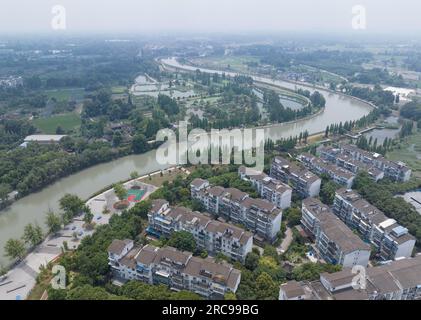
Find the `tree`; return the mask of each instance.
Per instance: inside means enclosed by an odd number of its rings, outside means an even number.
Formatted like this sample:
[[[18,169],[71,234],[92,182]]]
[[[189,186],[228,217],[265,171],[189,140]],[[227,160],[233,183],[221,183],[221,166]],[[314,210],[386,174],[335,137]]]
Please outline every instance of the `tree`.
[[[144,219],[147,219],[147,216],[152,206],[152,202],[150,200],[147,200],[136,203],[134,207],[130,209],[131,213],[135,214],[135,215],[140,217]]]
[[[11,259],[15,259],[22,260],[26,252],[24,242],[18,239],[9,239],[6,243],[4,248],[5,252],[5,256]]]
[[[9,185],[2,183],[0,185],[0,203],[5,201],[8,200],[8,196],[11,191],[11,189]]]
[[[237,298],[235,294],[236,293],[231,292],[227,292],[224,296],[224,300],[237,300]]]
[[[34,247],[35,246],[42,242],[43,238],[43,232],[40,226],[38,225],[29,224],[25,226],[24,231],[23,239],[25,242],[27,244]]]
[[[135,135],[132,141],[132,149],[134,153],[138,154],[146,152],[148,149],[148,144],[146,138],[143,134],[138,134],[136,135]]]
[[[50,210],[47,214],[46,219],[46,224],[48,228],[48,232],[52,234],[56,234],[61,228],[61,221],[60,216],[51,211]]]
[[[332,205],[335,197],[336,190],[340,188],[340,186],[334,182],[330,180],[323,179],[321,188],[320,193],[320,198],[322,202],[328,205]]]
[[[265,272],[263,272],[257,277],[256,282],[256,299],[261,300],[273,300],[277,299],[278,295],[278,286],[269,275]]]
[[[57,126],[56,130],[56,134],[61,135],[65,134],[65,133],[64,129],[60,126]]]
[[[179,250],[184,251],[194,252],[196,249],[196,242],[193,235],[190,233],[186,231],[181,231],[177,232],[174,232],[171,236],[167,244],[170,246],[174,247]]]
[[[135,179],[139,177],[139,173],[136,171],[134,171],[130,173],[130,175],[131,179]]]
[[[127,191],[121,183],[116,183],[118,184],[114,184],[114,191],[117,197],[121,200],[125,199],[125,198],[127,195]]]
[[[260,256],[257,254],[253,252],[249,252],[246,257],[245,262],[245,267],[248,269],[252,271],[256,269],[259,263]]]
[[[82,199],[75,195],[70,194],[66,194],[59,200],[60,208],[64,211],[65,219],[68,222],[72,220],[75,216],[81,213],[84,207],[84,203]]]
[[[302,214],[300,209],[296,207],[290,207],[285,210],[284,220],[287,221],[287,225],[290,227],[296,226],[296,225],[300,224]]]
[[[89,208],[88,206],[85,211],[84,218],[85,219],[83,219],[86,224],[89,225],[91,224],[94,216],[90,209]]]

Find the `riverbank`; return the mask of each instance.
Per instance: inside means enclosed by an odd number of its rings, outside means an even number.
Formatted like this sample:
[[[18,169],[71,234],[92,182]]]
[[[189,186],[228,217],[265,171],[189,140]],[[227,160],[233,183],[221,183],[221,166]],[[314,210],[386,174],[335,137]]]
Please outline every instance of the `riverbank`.
[[[41,244],[32,249],[22,260],[11,268],[6,275],[0,282],[0,300],[15,300],[16,298],[25,299],[30,293],[36,282],[36,278],[40,271],[40,268],[57,259],[62,253],[66,246],[69,250],[76,250],[80,244],[82,239],[94,233],[96,229],[86,228],[84,221],[82,216],[76,216],[71,223],[65,226],[55,235],[48,235]],[[122,210],[117,210],[113,208],[113,204],[118,200],[111,186],[111,188],[98,193],[87,200],[86,204],[91,210],[94,215],[93,222],[96,225],[101,225],[108,224],[110,219],[113,214],[120,214]],[[165,170],[159,170],[127,181],[122,185],[128,190],[135,185],[144,188],[146,191],[142,197],[141,201],[148,199],[150,195],[158,189],[159,187],[143,182],[153,176],[161,175],[165,176],[168,172],[176,172],[181,167],[172,167]],[[134,206],[136,202],[132,202],[127,210]],[[104,210],[104,204],[106,205],[108,210]],[[181,170],[187,174],[190,174],[185,170]]]
[[[46,211],[59,211],[58,201],[67,193],[74,194],[85,200],[105,186],[109,186],[116,182],[130,178],[130,173],[136,171],[141,175],[167,168],[171,166],[157,163],[155,149],[138,155],[132,155],[116,159],[110,162],[99,164],[83,170],[61,179],[39,191],[22,198],[15,202],[0,214],[0,264],[6,265],[10,262],[3,256],[5,243],[9,239],[23,234],[24,226],[30,223],[37,223],[43,227]],[[316,116],[306,120],[295,121],[291,123],[276,124],[265,129],[265,137],[275,141],[280,139],[298,135],[306,129],[310,135],[323,132],[328,125],[358,119],[368,114],[371,109],[368,105],[355,100],[342,97],[336,94],[328,94],[326,98],[326,105],[325,110]],[[285,85],[294,88],[289,84],[276,81],[276,85]],[[270,79],[266,80],[271,83]]]

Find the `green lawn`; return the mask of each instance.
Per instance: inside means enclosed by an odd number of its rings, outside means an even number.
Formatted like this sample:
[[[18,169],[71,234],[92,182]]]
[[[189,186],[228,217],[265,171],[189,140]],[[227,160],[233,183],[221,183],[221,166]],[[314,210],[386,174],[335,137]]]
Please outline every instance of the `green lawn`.
[[[400,144],[400,148],[397,148],[391,152],[387,153],[387,158],[394,161],[402,161],[412,168],[416,176],[421,177],[421,131],[415,134],[406,138],[404,142]]]
[[[193,59],[193,62],[212,68],[220,69],[221,68],[226,69],[229,65],[231,69],[236,71],[243,72],[247,72],[248,70],[247,63],[252,62],[259,62],[260,60],[259,58],[251,56],[223,56],[219,57],[209,57]]]
[[[55,115],[50,117],[44,118],[39,118],[34,120],[34,125],[45,134],[56,134],[56,128],[59,126],[67,131],[77,128],[81,125],[81,120],[79,115],[75,113],[65,113],[67,114]]]
[[[45,95],[50,99],[50,98],[54,98],[58,101],[60,101],[69,100],[70,98],[81,99],[84,97],[85,91],[83,88],[65,88],[67,89],[48,90],[44,91]]]
[[[112,90],[111,88],[113,94],[122,94],[126,92],[127,90],[128,89],[124,86],[114,86],[113,88],[112,86]]]

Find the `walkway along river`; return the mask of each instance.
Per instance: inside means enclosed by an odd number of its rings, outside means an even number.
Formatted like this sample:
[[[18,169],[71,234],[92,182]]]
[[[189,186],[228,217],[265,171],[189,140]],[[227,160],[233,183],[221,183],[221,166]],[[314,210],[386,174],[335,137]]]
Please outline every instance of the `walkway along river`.
[[[147,174],[154,171],[166,168],[166,166],[159,165],[155,159],[155,150],[140,155],[134,155],[118,159],[108,163],[97,165],[62,179],[39,192],[27,196],[15,202],[8,208],[0,212],[0,264],[6,265],[8,261],[4,256],[4,245],[9,238],[17,238],[22,236],[25,225],[36,222],[44,227],[45,214],[49,209],[58,211],[58,200],[67,193],[75,194],[85,200],[99,190],[116,182],[128,179],[131,172],[136,171],[141,175]],[[326,97],[326,109],[318,115],[309,119],[300,120],[294,123],[282,124],[276,124],[265,129],[266,138],[277,139],[297,135],[301,132],[307,130],[311,134],[323,132],[329,124],[359,119],[370,112],[372,107],[367,103],[345,96],[318,89]],[[258,77],[253,78],[263,83],[285,87],[291,89],[298,87],[314,90],[311,86],[300,85]],[[171,67],[192,71],[198,68],[180,64],[173,58],[161,61]],[[203,72],[222,73],[221,71],[202,69]]]

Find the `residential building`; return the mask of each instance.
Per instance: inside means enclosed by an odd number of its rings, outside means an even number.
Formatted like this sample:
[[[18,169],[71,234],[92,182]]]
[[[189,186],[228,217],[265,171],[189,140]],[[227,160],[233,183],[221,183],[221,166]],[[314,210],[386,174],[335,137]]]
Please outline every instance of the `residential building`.
[[[213,258],[208,258],[204,259],[195,257],[189,252],[183,252],[171,247],[167,247],[159,248],[149,245],[141,247],[133,247],[127,254],[124,248],[120,250],[122,246],[120,240],[114,240],[108,249],[109,259],[109,264],[114,275],[125,280],[138,280],[153,285],[164,284],[174,291],[187,290],[194,292],[206,298],[215,299],[221,299],[226,293],[231,292],[235,293],[237,291],[241,277],[241,272],[230,265],[226,263],[216,263]]]
[[[241,224],[253,232],[258,239],[262,241],[266,240],[271,242],[275,240],[281,226],[282,216],[282,210],[272,203],[264,199],[253,199],[246,193],[234,188],[225,188],[218,186],[209,186],[209,184],[195,179],[191,184],[191,194],[192,198],[198,201],[204,206],[206,210],[214,215],[222,217],[234,223]]]
[[[301,284],[294,280],[288,282],[281,285],[280,290],[279,296],[279,300],[305,300],[306,296],[306,293],[304,288]]]
[[[298,156],[298,160],[302,162],[307,168],[318,175],[325,174],[336,183],[345,187],[350,188],[352,187],[355,177],[354,173],[344,168],[328,162],[310,154],[305,153]]]
[[[401,226],[393,219],[386,217],[384,213],[366,201],[355,191],[344,188],[336,191],[333,208],[333,212],[351,228],[357,230],[363,239],[372,243],[377,248],[379,257],[384,260],[392,260],[404,257],[409,258],[413,251],[416,241],[415,237],[408,233],[408,229]]]
[[[324,147],[320,149],[320,156],[324,159],[334,162],[338,165],[351,170],[355,173],[359,170],[367,171],[376,181],[385,177],[386,177],[394,181],[404,182],[410,179],[412,171],[404,162],[394,162],[386,159],[380,154],[363,150],[353,145],[341,145],[336,148],[330,147]]]
[[[345,267],[351,267],[356,265],[367,266],[370,256],[370,246],[364,242],[356,235],[337,217],[331,211],[329,207],[321,203],[318,199],[309,198],[302,201],[302,216],[301,223],[304,229],[315,241],[315,249],[319,256],[327,262],[334,264],[339,264]]]
[[[346,268],[341,271],[331,274],[327,273],[323,273],[318,281],[310,282],[302,282],[290,281],[280,286],[279,300],[421,300],[421,254],[413,258],[405,259],[386,263],[380,266],[365,268],[365,281],[356,283],[355,278],[357,274],[353,272],[351,268]]]
[[[284,209],[289,208],[291,204],[292,192],[292,188],[286,184],[280,181],[270,177],[264,173],[256,171],[252,169],[241,166],[239,169],[239,175],[242,180],[249,181],[255,187],[261,198],[265,199],[274,204],[279,208]]]
[[[319,195],[321,183],[321,179],[316,175],[304,168],[281,157],[275,157],[272,163],[270,173],[270,177],[271,177],[291,186],[293,190],[299,194],[303,198],[311,197],[315,197]]]
[[[194,236],[198,248],[206,251],[211,254],[222,253],[232,259],[244,262],[247,254],[252,251],[253,237],[251,233],[233,225],[214,220],[210,217],[199,212],[195,212],[183,207],[170,207],[168,202],[164,200],[153,200],[152,208],[148,214],[149,225],[147,229],[148,233],[159,236],[170,237],[173,232],[182,231],[186,231],[190,233]]]

